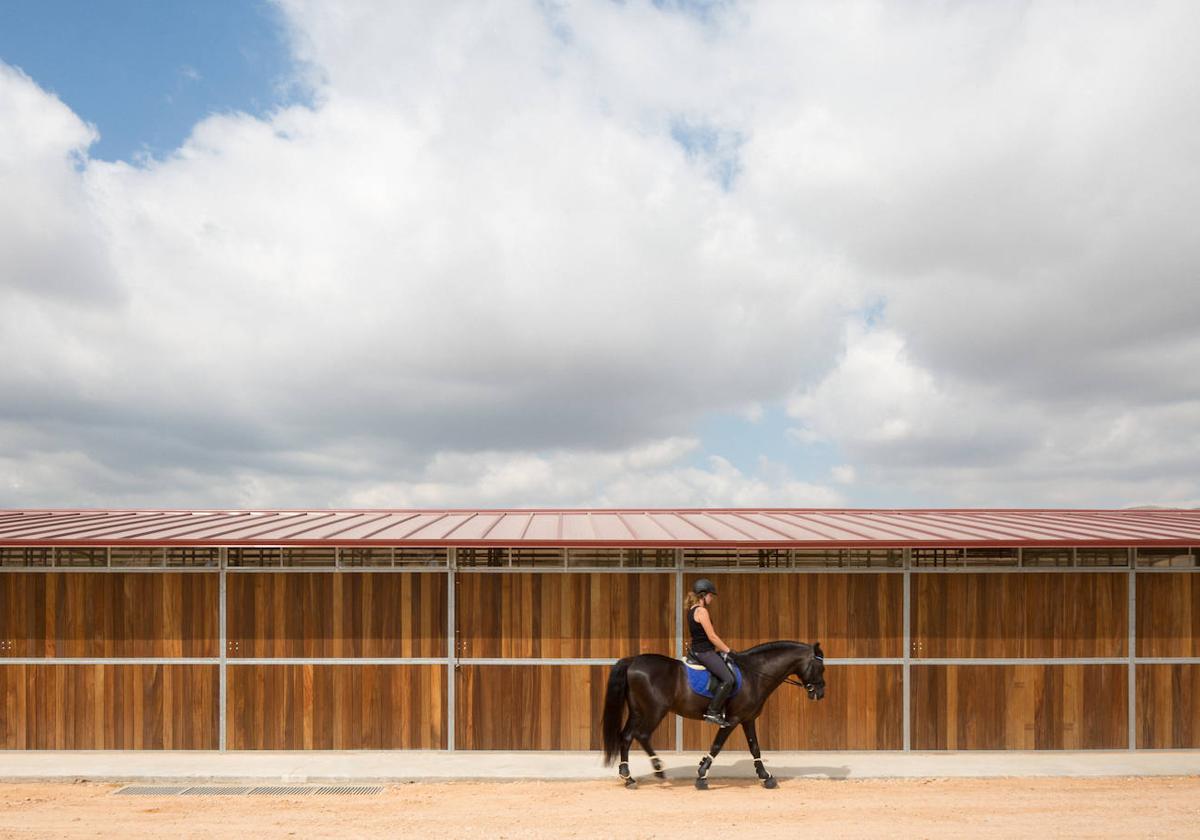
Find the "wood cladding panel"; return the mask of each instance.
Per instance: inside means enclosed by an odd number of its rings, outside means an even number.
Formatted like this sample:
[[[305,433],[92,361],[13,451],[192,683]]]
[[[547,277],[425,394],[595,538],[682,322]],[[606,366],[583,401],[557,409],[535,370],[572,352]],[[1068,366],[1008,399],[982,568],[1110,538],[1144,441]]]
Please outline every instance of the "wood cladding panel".
[[[1139,656],[1152,657],[1200,657],[1200,576],[1195,573],[1138,573],[1136,588],[1137,612],[1137,651]]]
[[[2,647],[1,657],[147,658],[152,657],[214,657],[219,655],[219,578],[217,573],[120,573],[46,572],[26,573],[6,572],[0,575],[0,640],[12,643]]]
[[[456,701],[456,748],[461,749],[496,750],[602,750],[602,711],[610,667],[582,665],[462,665],[457,670]],[[657,752],[674,749],[674,715],[668,714],[651,736],[651,743]]]
[[[764,751],[793,750],[898,750],[903,748],[903,668],[898,665],[828,665],[825,670],[827,689],[824,699],[812,702],[802,689],[784,684],[768,699],[758,720],[757,730],[760,746]],[[690,750],[708,750],[717,731],[713,725],[696,720],[684,719],[684,746]],[[727,740],[724,752],[749,750],[740,726]]]
[[[445,749],[446,666],[435,665],[230,665],[227,671],[227,748],[234,750],[340,750]]]
[[[1128,740],[1127,699],[1127,667],[1123,665],[992,665],[912,666],[912,747],[917,750],[967,750],[1126,749]]]
[[[1110,573],[918,573],[911,576],[912,655],[925,658],[1114,657],[1127,655],[1127,575]]]
[[[643,653],[655,652],[670,655],[674,652],[674,575],[657,573],[459,573],[456,585],[456,617],[460,657],[485,657],[616,658]]]
[[[868,658],[903,656],[903,582],[901,574],[770,573],[766,574],[709,574],[719,593],[710,610],[717,633],[736,650],[767,641],[787,639],[805,642],[819,641],[830,658]],[[700,575],[691,573],[684,575],[685,592]]]
[[[0,750],[211,750],[219,748],[218,668],[214,665],[161,665],[139,664],[54,665],[0,665]]]
[[[1200,664],[1171,664],[1138,665],[1136,671],[1137,747],[1147,749],[1200,749]]]
[[[227,634],[229,657],[350,658],[446,657],[447,653],[447,575],[434,573],[363,572],[307,573],[230,573],[227,578]]]

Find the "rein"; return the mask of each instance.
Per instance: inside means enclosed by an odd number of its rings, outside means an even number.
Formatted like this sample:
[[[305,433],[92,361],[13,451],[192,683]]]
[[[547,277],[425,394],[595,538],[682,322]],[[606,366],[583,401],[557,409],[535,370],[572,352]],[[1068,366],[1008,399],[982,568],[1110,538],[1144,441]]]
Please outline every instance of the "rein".
[[[741,669],[760,676],[772,677],[772,675],[760,670],[749,667],[745,664],[743,658],[735,654],[733,658]],[[797,680],[790,674],[783,678],[782,682],[794,686],[803,688],[807,691],[811,690],[811,686],[801,681]],[[815,657],[815,658],[823,660],[823,657]]]

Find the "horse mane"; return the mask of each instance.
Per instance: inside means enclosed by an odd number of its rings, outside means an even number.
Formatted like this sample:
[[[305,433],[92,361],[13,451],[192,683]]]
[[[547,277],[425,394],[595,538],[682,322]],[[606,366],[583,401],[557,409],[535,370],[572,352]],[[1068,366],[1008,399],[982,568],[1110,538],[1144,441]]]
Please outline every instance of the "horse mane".
[[[741,654],[753,654],[762,653],[779,650],[791,649],[797,647],[811,647],[811,644],[787,640],[780,640],[763,643],[739,652]]]

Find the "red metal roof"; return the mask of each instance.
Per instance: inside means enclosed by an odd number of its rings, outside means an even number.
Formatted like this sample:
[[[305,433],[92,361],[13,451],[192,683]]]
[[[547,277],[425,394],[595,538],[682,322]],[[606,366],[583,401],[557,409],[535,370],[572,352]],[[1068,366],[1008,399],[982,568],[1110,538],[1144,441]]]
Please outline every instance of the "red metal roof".
[[[868,510],[864,509],[556,509],[444,510],[0,510],[0,545],[447,545],[743,546],[883,546],[1200,545],[1200,509],[1075,510],[1027,509]]]

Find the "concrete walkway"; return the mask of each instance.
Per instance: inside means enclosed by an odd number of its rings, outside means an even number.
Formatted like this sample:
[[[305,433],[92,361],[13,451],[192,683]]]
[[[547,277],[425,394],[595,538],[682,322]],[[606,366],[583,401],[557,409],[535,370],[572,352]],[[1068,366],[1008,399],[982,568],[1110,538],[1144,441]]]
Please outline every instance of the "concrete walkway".
[[[444,780],[615,779],[615,768],[603,768],[598,752],[456,752],[414,751],[264,752],[0,751],[0,781],[67,780],[182,782],[282,781],[286,782],[365,781],[384,782]],[[862,778],[1112,776],[1200,775],[1200,751],[1090,751],[1086,752],[778,752],[765,755],[768,768],[781,778],[857,779]],[[753,778],[752,762],[744,751],[729,751],[720,755],[709,776]],[[662,753],[670,778],[693,778],[701,753]],[[650,774],[649,762],[643,753],[630,758],[632,770],[638,777]]]

